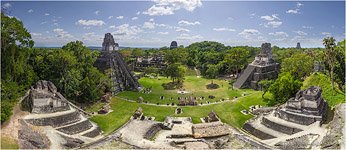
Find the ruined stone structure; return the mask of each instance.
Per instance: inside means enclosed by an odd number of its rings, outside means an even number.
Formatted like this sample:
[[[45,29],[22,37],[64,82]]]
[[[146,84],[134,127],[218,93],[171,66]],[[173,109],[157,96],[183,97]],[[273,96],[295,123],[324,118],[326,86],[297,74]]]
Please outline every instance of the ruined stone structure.
[[[125,62],[123,56],[117,51],[118,49],[118,44],[114,42],[114,40],[113,36],[109,33],[106,33],[104,39],[102,46],[103,46],[100,57],[96,60],[94,66],[96,66],[99,70],[104,71],[108,69],[111,69],[112,88],[112,91],[113,95],[125,90],[132,90],[137,91],[141,89],[141,85],[138,82],[138,80],[131,70]]]
[[[56,133],[65,137],[77,138],[83,141],[89,142],[93,141],[93,137],[100,137],[101,131],[98,126],[90,121],[84,114],[86,112],[79,112],[83,110],[78,109],[70,102],[63,97],[57,90],[54,84],[50,81],[40,80],[33,86],[32,86],[28,96],[22,101],[22,105],[32,113],[24,117],[24,121],[35,126],[50,126],[54,128]]]
[[[170,49],[174,49],[178,47],[178,45],[176,41],[172,41],[170,45]]]
[[[250,88],[258,90],[262,88],[258,85],[259,80],[270,79],[276,79],[280,68],[279,63],[274,62],[272,55],[271,47],[271,43],[263,43],[261,47],[262,49],[261,53],[256,56],[254,61],[250,64],[247,67],[237,79],[237,81],[232,85],[236,88]]]
[[[184,98],[186,97],[181,97],[179,100],[178,106],[187,106],[188,105],[193,106],[197,105],[197,100],[194,98],[196,97],[190,96],[188,97]]]
[[[301,46],[299,42],[298,42],[296,46],[296,49],[301,49]]]
[[[192,127],[192,133],[195,139],[196,138],[206,138],[217,137],[227,135],[230,133],[230,130],[228,126],[223,123],[219,122],[213,122],[211,123],[204,123],[194,124]]]
[[[296,96],[290,99],[286,103],[283,108],[279,108],[269,113],[262,114],[251,120],[245,123],[243,127],[246,131],[260,139],[264,140],[282,142],[282,140],[288,140],[294,137],[298,137],[309,134],[324,134],[321,132],[325,131],[319,126],[325,121],[326,115],[326,111],[328,106],[326,102],[322,97],[322,89],[316,86],[312,86],[305,90],[301,90],[297,92]],[[272,142],[268,143],[276,144]]]
[[[275,115],[279,116],[278,117],[288,121],[297,123],[305,125],[308,125],[318,121],[322,122],[325,121],[326,116],[327,105],[326,101],[322,98],[322,89],[316,86],[312,86],[305,90],[301,90],[297,92],[295,97],[288,100],[285,107],[284,108],[279,110]]]
[[[165,68],[167,66],[164,61],[164,55],[155,55],[151,56],[148,56],[138,57],[136,61],[135,70],[138,71],[144,71],[145,68],[150,67],[161,68]]]
[[[208,114],[209,115],[205,117],[204,120],[206,122],[215,122],[220,121],[219,117],[217,115],[214,111],[212,111]]]

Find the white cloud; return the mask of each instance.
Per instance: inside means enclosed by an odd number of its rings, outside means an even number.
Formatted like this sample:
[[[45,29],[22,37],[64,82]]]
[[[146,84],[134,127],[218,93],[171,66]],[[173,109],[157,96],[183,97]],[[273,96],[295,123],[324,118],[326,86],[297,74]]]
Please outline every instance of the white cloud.
[[[202,4],[201,0],[153,0],[156,4],[152,6],[147,10],[142,13],[145,14],[152,16],[170,15],[174,14],[174,11],[176,11],[180,9],[184,9],[191,12],[198,7],[201,7],[202,5]]]
[[[157,34],[165,35],[169,34],[169,32],[158,32]]]
[[[265,20],[268,21],[273,21],[277,19],[277,20],[281,20],[280,19],[277,14],[272,14],[271,16],[267,15],[265,16],[261,16],[260,18]]]
[[[114,16],[109,16],[108,19],[112,19],[113,17]]]
[[[281,32],[268,33],[270,35],[281,37],[288,37],[288,34],[286,32],[280,31]]]
[[[258,30],[254,29],[244,29],[243,31],[239,33],[240,36],[246,39],[251,39],[255,37],[253,36],[256,36],[260,34],[260,32]]]
[[[8,9],[13,6],[9,3],[6,3],[2,5],[2,8],[7,9]]]
[[[299,13],[299,9],[290,9],[285,12],[291,14],[295,14]]]
[[[184,20],[180,20],[178,23],[178,25],[183,26],[188,26],[192,25],[192,26],[196,25],[200,25],[201,23],[199,21],[191,22]]]
[[[286,13],[291,14],[300,14],[300,11],[299,13],[300,9],[298,8],[300,8],[304,5],[301,3],[297,2],[296,4],[296,8],[287,10]]]
[[[43,14],[46,16],[47,16],[51,15],[48,13]]]
[[[277,14],[272,14],[271,16],[267,15],[266,16],[262,16],[259,18],[266,20],[267,22],[261,25],[265,25],[263,26],[268,27],[276,28],[282,25],[282,22],[277,20],[281,20],[280,19]]]
[[[322,32],[321,34],[325,36],[331,36],[331,33],[329,32]]]
[[[150,19],[148,20],[150,21],[154,21],[154,19],[152,18]]]
[[[29,13],[31,13],[35,11],[33,9],[29,9],[28,12]]]
[[[139,11],[135,14],[138,15],[142,12]]]
[[[98,10],[94,12],[96,15],[99,15],[100,11]]]
[[[186,34],[182,34],[180,35],[175,39],[182,40],[193,40],[202,39],[204,38],[200,35],[192,35]]]
[[[303,7],[303,4],[299,2],[297,2],[297,6],[299,9],[302,5]]]
[[[184,28],[178,27],[176,27],[176,31],[179,32],[190,32],[190,30]]]
[[[296,33],[300,36],[304,36],[308,34],[302,31],[293,31]]]
[[[282,26],[282,22],[280,21],[271,21],[269,22],[264,26],[269,27],[276,28],[280,26],[281,24]]]
[[[150,29],[154,29],[155,27],[155,23],[151,21],[149,22],[144,22],[143,27],[143,28]]]
[[[131,18],[131,20],[137,20],[138,18],[139,17],[135,17]]]
[[[108,27],[111,29],[116,29],[116,26],[114,25]]]
[[[125,17],[123,16],[120,16],[116,17],[116,19],[123,19]]]
[[[36,36],[41,36],[43,34],[39,33],[33,33],[35,32],[31,33],[31,35]]]
[[[314,27],[308,26],[302,26],[303,29],[310,29],[310,30]]]
[[[105,22],[101,20],[86,20],[80,19],[82,20],[77,20],[79,21],[75,23],[78,25],[89,26],[101,26],[105,24]]]
[[[73,36],[67,32],[65,31],[63,30],[65,29],[57,28],[52,30],[54,31],[52,32],[56,33],[56,36],[60,38],[72,38]]]
[[[213,28],[214,31],[237,31],[235,29],[227,28],[224,27],[220,28]]]
[[[235,19],[233,17],[229,17],[226,19],[231,20],[233,21]]]
[[[48,22],[46,21],[42,22],[41,21],[40,25],[46,24]]]
[[[113,34],[118,36],[122,36],[124,38],[128,39],[132,39],[136,38],[135,35],[136,35],[142,32],[142,31],[139,27],[135,26],[131,26],[128,24],[125,24],[115,27],[116,31],[111,34]]]

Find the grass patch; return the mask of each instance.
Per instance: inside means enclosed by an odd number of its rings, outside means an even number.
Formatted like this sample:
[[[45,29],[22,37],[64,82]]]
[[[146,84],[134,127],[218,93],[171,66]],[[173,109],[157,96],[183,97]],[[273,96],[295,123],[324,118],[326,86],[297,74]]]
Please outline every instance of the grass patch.
[[[139,80],[139,82],[143,87],[152,89],[152,92],[148,94],[130,91],[126,91],[118,94],[117,96],[124,98],[135,100],[139,97],[143,97],[145,101],[156,104],[157,103],[162,104],[173,103],[178,104],[178,97],[181,96],[187,97],[188,96],[200,97],[202,96],[206,98],[205,100],[199,100],[198,103],[206,103],[206,101],[212,102],[219,101],[222,99],[233,99],[233,97],[240,97],[245,92],[249,94],[255,91],[250,89],[245,90],[241,89],[242,90],[236,89],[232,90],[228,88],[229,85],[227,80],[217,79],[212,79],[198,78],[195,76],[186,76],[183,85],[183,89],[191,93],[181,94],[176,93],[179,90],[164,90],[161,84],[166,84],[172,81],[168,78],[160,76],[160,77],[152,79],[153,78],[144,77]],[[219,88],[215,89],[207,89],[206,85],[210,84],[212,82],[219,85]],[[211,95],[216,97],[213,99],[209,99],[208,96]],[[160,96],[166,97],[161,101]]]
[[[342,91],[338,90],[336,86],[335,89],[332,89],[331,82],[328,76],[324,74],[320,73],[315,73],[311,75],[303,82],[303,87],[302,85],[301,89],[305,89],[311,86],[320,86],[322,89],[322,94],[323,98],[327,101],[328,105],[332,107],[332,108],[338,104],[343,103],[345,103],[345,93],[342,93]],[[334,85],[337,86],[337,84]]]
[[[2,136],[1,139],[1,149],[19,149],[19,146],[17,141],[13,139],[8,137]]]
[[[99,127],[103,130],[106,135],[117,129],[127,122],[131,116],[138,107],[142,107],[144,115],[149,116],[155,117],[157,121],[163,121],[167,116],[188,117],[192,117],[193,123],[201,123],[200,118],[207,116],[207,114],[213,110],[216,112],[222,121],[234,127],[241,128],[244,123],[249,119],[252,118],[252,115],[243,115],[240,111],[244,109],[248,110],[249,106],[258,104],[262,105],[266,104],[261,97],[262,92],[257,92],[253,94],[245,97],[238,98],[238,100],[225,102],[217,104],[208,105],[202,106],[186,106],[180,107],[184,110],[182,114],[175,114],[175,109],[178,107],[155,106],[136,103],[137,102],[129,102],[121,99],[113,98],[111,102],[111,106],[114,111],[106,115],[98,115],[91,118],[91,120],[98,124]]]

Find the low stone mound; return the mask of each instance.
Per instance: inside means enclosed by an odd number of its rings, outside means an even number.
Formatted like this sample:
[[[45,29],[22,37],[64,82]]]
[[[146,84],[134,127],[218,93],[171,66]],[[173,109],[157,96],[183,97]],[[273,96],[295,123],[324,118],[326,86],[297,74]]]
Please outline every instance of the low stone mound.
[[[196,138],[207,138],[218,137],[230,134],[231,131],[230,130],[228,126],[220,122],[214,122],[210,123],[204,123],[194,124],[192,127],[192,133],[195,139]]]
[[[270,120],[265,117],[263,117],[261,121],[261,125],[262,124],[267,127],[280,132],[291,135],[299,132],[303,131],[303,130],[291,127],[286,126],[281,124],[279,124]]]
[[[57,129],[57,130],[66,134],[71,135],[79,133],[87,130],[93,127],[93,126],[89,120],[86,120],[73,124],[60,128]]]
[[[78,112],[79,111],[74,111],[74,112],[58,116],[44,118],[30,119],[26,119],[27,122],[34,125],[39,126],[47,126],[58,127],[70,124],[77,122],[81,120],[80,115]]]
[[[251,134],[262,140],[264,140],[276,138],[276,137],[266,133],[253,127],[250,123],[245,123],[243,127],[243,129],[250,133]]]
[[[102,131],[101,130],[99,127],[97,127],[91,131],[84,134],[82,136],[93,138],[96,137],[101,134]]]

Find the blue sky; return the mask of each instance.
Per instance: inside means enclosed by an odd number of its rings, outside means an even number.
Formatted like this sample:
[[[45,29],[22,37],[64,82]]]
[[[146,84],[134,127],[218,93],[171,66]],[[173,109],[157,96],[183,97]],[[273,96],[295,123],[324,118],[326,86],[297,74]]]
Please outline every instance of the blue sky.
[[[72,2],[63,1],[53,2],[29,2],[1,1],[2,8],[8,9],[9,15],[20,19],[31,33],[36,46],[61,46],[72,40],[81,40],[88,46],[101,46],[104,33],[112,33],[116,41],[121,46],[146,47],[157,47],[168,46],[172,40],[176,40],[178,44],[186,46],[194,42],[207,40],[212,41],[217,41],[230,46],[242,45],[259,46],[265,41],[281,47],[294,47],[298,41],[302,47],[322,47],[322,39],[327,36],[334,36],[338,42],[345,37],[345,1],[332,2],[314,1],[309,2],[305,1],[301,2],[295,1],[284,2],[264,1],[241,2],[231,1],[169,0],[155,0],[151,1],[138,1]]]

